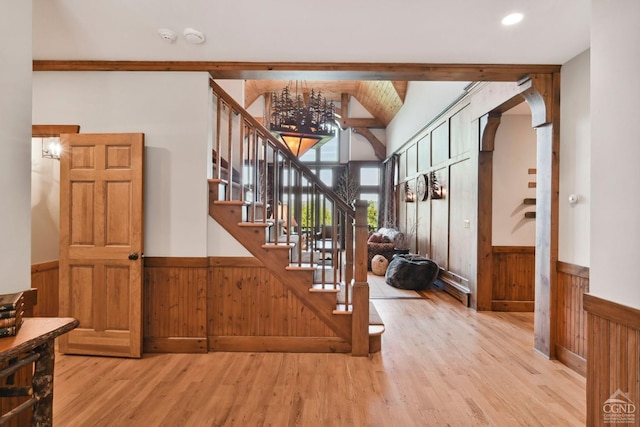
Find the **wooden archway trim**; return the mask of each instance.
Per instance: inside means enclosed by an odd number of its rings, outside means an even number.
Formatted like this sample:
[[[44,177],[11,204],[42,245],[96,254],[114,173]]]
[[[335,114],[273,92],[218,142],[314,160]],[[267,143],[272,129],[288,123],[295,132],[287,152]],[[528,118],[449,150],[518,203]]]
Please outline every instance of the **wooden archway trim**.
[[[495,135],[500,124],[502,113],[493,111],[486,114],[480,118],[480,150],[478,154],[478,213],[483,212],[478,215],[478,235],[477,264],[484,267],[477,269],[476,288],[476,310],[481,311],[492,311],[493,265],[492,231],[493,170],[493,154],[495,143]]]
[[[550,358],[555,358],[555,334],[557,314],[555,303],[557,278],[556,267],[558,256],[559,204],[559,139],[560,119],[559,114],[560,92],[560,73],[556,72],[551,74],[534,74],[518,82],[518,89],[513,97],[481,117],[478,186],[478,210],[484,214],[478,216],[478,265],[491,266],[491,226],[492,174],[493,154],[495,134],[500,122],[500,114],[514,106],[524,98],[532,111],[532,127],[536,129],[537,141],[537,155],[536,226],[534,348]],[[490,268],[477,271],[477,310],[491,310],[492,289],[491,282],[491,272]]]
[[[521,94],[528,103],[532,113],[532,126],[536,129],[537,145],[536,230],[535,275],[534,348],[550,358],[555,358],[555,335],[557,315],[556,304],[557,273],[559,222],[559,159],[560,129],[560,72],[549,74],[534,74],[519,83],[522,90]]]

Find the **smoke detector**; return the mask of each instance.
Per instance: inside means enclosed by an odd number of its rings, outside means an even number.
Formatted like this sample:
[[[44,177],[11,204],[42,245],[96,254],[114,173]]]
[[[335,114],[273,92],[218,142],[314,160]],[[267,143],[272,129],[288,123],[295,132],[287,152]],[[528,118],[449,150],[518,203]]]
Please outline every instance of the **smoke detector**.
[[[169,43],[172,43],[176,41],[177,37],[175,32],[169,29],[160,29],[159,28],[158,33],[162,39]]]
[[[200,44],[204,42],[205,41],[205,37],[204,33],[201,32],[192,28],[186,28],[183,33],[185,38],[189,43],[196,44]]]

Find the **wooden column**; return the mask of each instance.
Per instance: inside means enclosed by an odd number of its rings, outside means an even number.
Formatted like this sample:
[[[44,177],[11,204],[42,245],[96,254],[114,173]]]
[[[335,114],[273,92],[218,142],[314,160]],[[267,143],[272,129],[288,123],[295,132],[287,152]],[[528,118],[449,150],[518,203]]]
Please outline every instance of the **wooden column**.
[[[559,170],[560,88],[560,73],[534,75],[520,82],[521,91],[532,111],[532,125],[537,132],[536,243],[534,345],[537,350],[550,358],[555,358],[555,308],[556,266],[558,254],[558,215]]]
[[[479,311],[491,310],[492,290],[492,253],[492,202],[493,172],[493,156],[495,136],[501,120],[501,113],[488,113],[480,118],[479,124],[480,128],[480,145],[478,173],[478,203],[477,207],[478,229],[478,242],[477,265],[483,267],[477,269],[476,295],[472,297],[471,305]]]
[[[355,231],[355,255],[353,289],[352,340],[352,356],[368,356],[369,352],[369,339],[368,335],[369,317],[369,286],[367,282],[367,201],[356,201],[356,208]]]

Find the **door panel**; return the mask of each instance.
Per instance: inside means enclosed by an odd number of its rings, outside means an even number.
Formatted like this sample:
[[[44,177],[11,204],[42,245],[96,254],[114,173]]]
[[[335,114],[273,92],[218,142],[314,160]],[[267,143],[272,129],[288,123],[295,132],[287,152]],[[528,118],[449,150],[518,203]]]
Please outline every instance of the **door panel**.
[[[80,321],[79,327],[60,339],[60,351],[66,353],[135,357],[142,355],[142,314],[143,192],[144,134],[70,134],[61,136],[63,154],[61,158],[60,277],[60,315],[75,317]]]

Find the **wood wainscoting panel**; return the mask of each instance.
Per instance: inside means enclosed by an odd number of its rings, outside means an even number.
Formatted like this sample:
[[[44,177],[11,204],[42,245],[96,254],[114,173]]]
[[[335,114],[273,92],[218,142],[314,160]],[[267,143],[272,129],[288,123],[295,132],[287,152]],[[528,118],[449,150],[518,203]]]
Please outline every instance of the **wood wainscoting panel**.
[[[269,340],[255,338],[258,337],[312,337],[316,338],[336,337],[335,333],[309,310],[277,279],[263,265],[257,265],[253,259],[216,257],[210,259],[210,278],[208,290],[208,333],[211,350],[243,351],[250,348],[254,351],[260,351],[259,342],[267,343],[262,351],[267,351],[275,349],[267,345]],[[288,344],[279,347],[293,351],[293,347],[287,347]],[[328,340],[323,341],[332,346],[336,344]],[[304,343],[305,348],[310,343]]]
[[[38,299],[37,304],[33,308],[33,317],[57,317],[59,305],[59,262],[56,260],[54,261],[31,265],[31,288],[38,289]]]
[[[144,259],[144,352],[182,352],[186,353],[207,352],[208,346],[206,337],[208,262],[208,258],[148,257]]]
[[[625,425],[640,425],[640,309],[626,306],[585,293],[583,304],[587,314],[587,384],[586,388],[587,416],[587,426],[622,425],[621,418],[612,423],[612,417],[625,417]],[[614,408],[604,405],[609,398],[619,398],[623,403]]]
[[[492,305],[492,311],[534,312],[535,279],[535,248],[524,246],[493,246],[492,251],[493,266]]]
[[[562,262],[557,262],[557,268],[558,282],[556,312],[557,319],[556,344],[556,358],[581,375],[586,376],[587,336],[587,315],[583,307],[583,295],[589,291],[589,268]]]

